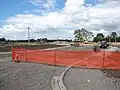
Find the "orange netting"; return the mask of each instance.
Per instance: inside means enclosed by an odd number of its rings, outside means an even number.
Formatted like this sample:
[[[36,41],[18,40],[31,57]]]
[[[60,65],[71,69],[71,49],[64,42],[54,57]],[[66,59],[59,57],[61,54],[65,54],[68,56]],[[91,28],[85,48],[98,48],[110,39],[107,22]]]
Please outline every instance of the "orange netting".
[[[116,69],[120,69],[120,62],[119,58],[120,56],[120,52],[111,52],[101,51],[97,52],[89,51],[64,51],[48,50],[34,50],[18,49],[12,49],[12,57],[13,61],[20,60],[20,61],[31,62],[45,63],[46,64],[56,65],[73,66],[81,67],[82,65],[82,67],[93,68],[107,68]]]
[[[109,68],[116,69],[120,69],[120,52],[105,52],[105,57],[104,64],[104,68]]]

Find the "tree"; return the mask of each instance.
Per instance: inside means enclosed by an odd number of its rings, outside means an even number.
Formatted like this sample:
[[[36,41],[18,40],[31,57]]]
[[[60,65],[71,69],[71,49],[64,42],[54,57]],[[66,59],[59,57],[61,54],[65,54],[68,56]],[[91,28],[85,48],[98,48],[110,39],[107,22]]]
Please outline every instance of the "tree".
[[[99,41],[97,37],[94,37],[93,40],[93,42],[98,42]]]
[[[117,35],[117,33],[116,32],[112,32],[111,35],[111,37],[116,37]]]
[[[110,35],[111,39],[114,39],[114,42],[116,42],[117,34],[116,32],[112,32]]]
[[[74,34],[75,36],[75,41],[82,41],[82,42],[86,40],[87,41],[93,37],[93,33],[86,30],[87,29],[82,28],[82,29],[75,30]]]
[[[95,38],[94,36],[93,42],[103,41],[105,38],[103,37],[105,37],[102,33],[98,33],[96,36]]]
[[[97,37],[99,41],[100,41],[104,40],[104,36],[105,37],[102,33],[98,33],[96,37]]]
[[[97,36],[98,37],[100,38],[104,38],[104,35],[102,33],[98,33]]]
[[[80,31],[80,29],[76,30],[74,32],[75,37],[75,41],[83,41],[83,39],[82,35]]]
[[[109,34],[108,36],[105,37],[105,41],[110,42],[111,42],[111,38]]]
[[[0,42],[1,40],[2,42],[7,40],[3,37],[4,38],[0,38]]]

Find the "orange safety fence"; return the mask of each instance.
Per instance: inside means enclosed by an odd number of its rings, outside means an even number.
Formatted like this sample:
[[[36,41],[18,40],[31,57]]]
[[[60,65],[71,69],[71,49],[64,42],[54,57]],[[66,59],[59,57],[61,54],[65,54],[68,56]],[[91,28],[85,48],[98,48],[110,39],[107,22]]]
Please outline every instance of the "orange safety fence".
[[[105,52],[105,55],[104,68],[120,69],[120,52]]]
[[[99,52],[85,51],[56,51],[56,61],[55,61],[57,65],[61,65],[70,66],[71,65],[80,67],[79,66],[89,67],[94,68],[101,68],[102,66],[102,57],[101,57],[103,53],[104,52]]]
[[[54,51],[48,50],[27,50],[27,61],[32,62],[36,62],[50,64],[54,64]]]
[[[21,48],[14,48],[16,49],[12,49],[12,57],[13,61],[17,61],[18,60],[22,61],[26,61],[26,50]]]
[[[13,49],[12,50],[12,57],[13,61],[19,60],[22,61],[29,62],[33,62],[49,64],[54,65],[71,66],[83,67],[92,68],[101,68],[116,69],[120,69],[120,62],[119,58],[120,56],[120,52],[101,51],[97,52],[89,51],[64,51],[48,50],[30,50],[15,48]]]

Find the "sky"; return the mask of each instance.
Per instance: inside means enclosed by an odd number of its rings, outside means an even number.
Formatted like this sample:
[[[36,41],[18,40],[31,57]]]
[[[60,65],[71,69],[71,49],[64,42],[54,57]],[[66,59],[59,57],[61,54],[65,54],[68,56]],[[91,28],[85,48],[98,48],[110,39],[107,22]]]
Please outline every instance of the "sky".
[[[102,33],[106,35],[107,35],[114,31],[120,34],[120,0],[12,0],[12,2],[9,0],[0,0],[0,37],[4,37],[7,39],[15,39],[13,40],[20,39],[27,39],[27,28],[30,27],[30,38],[34,38],[35,39],[40,38],[59,39],[74,39],[74,35],[73,34],[76,29],[84,28],[91,32],[95,35],[98,33]]]

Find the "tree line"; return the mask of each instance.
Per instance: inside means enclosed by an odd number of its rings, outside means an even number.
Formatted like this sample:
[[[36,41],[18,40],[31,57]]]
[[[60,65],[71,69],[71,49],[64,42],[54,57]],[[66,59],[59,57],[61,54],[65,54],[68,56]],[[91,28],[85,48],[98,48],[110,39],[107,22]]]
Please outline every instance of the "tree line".
[[[84,42],[85,41],[90,41],[93,37],[93,42],[105,41],[110,42],[120,42],[120,36],[118,36],[117,32],[113,32],[110,34],[106,36],[102,33],[98,33],[95,37],[92,32],[87,31],[86,29],[82,28],[83,29],[78,29],[74,31],[75,40],[74,41]]]
[[[44,42],[48,42],[61,41],[66,41],[71,42],[73,40],[65,39],[49,39],[45,38],[42,38],[38,39],[30,39],[30,42],[42,42],[40,41]],[[0,38],[0,42],[28,42],[28,40],[8,40],[3,37],[4,38]]]
[[[96,37],[93,38],[93,42],[103,41],[112,42],[120,42],[120,36],[117,35],[117,32],[112,32],[112,33],[106,36],[104,34],[100,33],[97,34]]]

